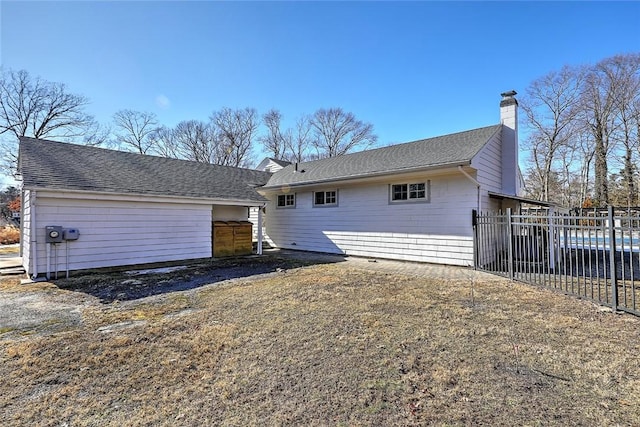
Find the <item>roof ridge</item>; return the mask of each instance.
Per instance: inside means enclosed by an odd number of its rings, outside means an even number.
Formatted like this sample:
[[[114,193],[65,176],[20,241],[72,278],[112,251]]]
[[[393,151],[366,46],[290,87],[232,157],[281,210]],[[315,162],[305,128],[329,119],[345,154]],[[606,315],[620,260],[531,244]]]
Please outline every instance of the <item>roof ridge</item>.
[[[343,158],[356,155],[359,155],[363,153],[371,153],[377,151],[414,144],[423,143],[429,141],[461,135],[467,133],[474,132],[495,127],[499,127],[503,124],[495,124],[462,131],[415,140],[394,144],[390,144],[385,146],[372,148],[360,151],[344,154],[339,156],[329,157],[302,162],[298,165],[306,165],[325,161],[339,157]]]
[[[495,135],[502,130],[503,124],[495,124],[488,126],[452,133],[353,153],[306,162],[288,166],[274,173],[264,188],[270,188],[285,185],[304,185],[340,179],[349,179],[384,174],[399,173],[411,170],[469,164]]]

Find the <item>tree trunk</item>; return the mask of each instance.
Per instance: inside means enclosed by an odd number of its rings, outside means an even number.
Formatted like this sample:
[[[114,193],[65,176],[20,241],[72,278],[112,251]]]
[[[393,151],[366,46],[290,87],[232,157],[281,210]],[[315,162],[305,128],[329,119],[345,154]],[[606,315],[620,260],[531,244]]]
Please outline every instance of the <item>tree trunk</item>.
[[[594,181],[595,185],[594,192],[594,199],[596,206],[601,207],[607,206],[609,202],[608,185],[607,145],[605,142],[604,131],[601,124],[599,122],[594,129],[595,144],[595,148],[594,152],[595,156],[595,174]]]

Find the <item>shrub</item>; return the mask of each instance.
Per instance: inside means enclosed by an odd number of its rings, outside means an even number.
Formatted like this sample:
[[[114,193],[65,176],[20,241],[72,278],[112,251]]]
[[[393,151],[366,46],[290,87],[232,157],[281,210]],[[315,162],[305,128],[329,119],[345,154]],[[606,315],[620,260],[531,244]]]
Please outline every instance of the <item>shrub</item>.
[[[11,226],[0,227],[0,244],[10,244],[19,243],[20,239],[20,232],[19,228]]]

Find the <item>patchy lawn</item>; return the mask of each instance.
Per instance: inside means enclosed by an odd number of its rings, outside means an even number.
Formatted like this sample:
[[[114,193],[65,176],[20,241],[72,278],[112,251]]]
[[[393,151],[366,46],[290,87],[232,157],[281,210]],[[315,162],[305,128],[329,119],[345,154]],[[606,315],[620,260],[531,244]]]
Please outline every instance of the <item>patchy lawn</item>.
[[[82,322],[51,334],[0,334],[0,409],[6,425],[80,426],[127,425],[396,425],[640,425],[640,319],[631,316],[608,313],[591,304],[548,291],[485,276],[472,287],[471,280],[449,280],[411,277],[347,262],[290,269],[255,278],[242,278],[210,286],[122,302],[103,303],[89,292],[95,302],[81,306]],[[73,291],[43,285],[40,292],[78,294],[77,282]],[[2,292],[13,292],[11,283],[4,286]]]

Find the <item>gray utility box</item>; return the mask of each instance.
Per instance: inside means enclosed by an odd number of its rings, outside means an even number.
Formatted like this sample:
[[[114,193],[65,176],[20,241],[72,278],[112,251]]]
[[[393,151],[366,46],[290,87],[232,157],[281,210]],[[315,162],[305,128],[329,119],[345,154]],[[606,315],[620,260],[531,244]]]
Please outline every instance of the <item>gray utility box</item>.
[[[46,243],[61,243],[63,240],[63,228],[60,226],[45,226],[45,237]]]
[[[63,234],[63,239],[67,241],[70,240],[77,240],[79,237],[79,230],[76,228],[70,228],[68,229],[64,229]]]

